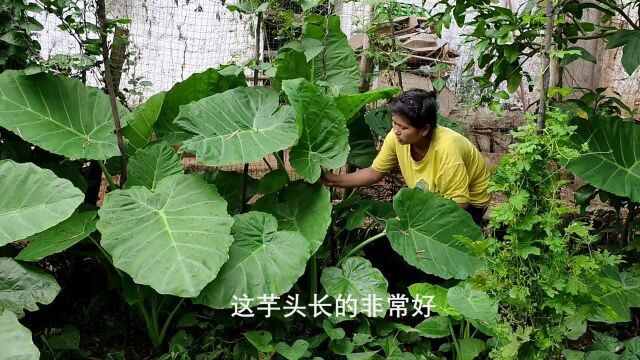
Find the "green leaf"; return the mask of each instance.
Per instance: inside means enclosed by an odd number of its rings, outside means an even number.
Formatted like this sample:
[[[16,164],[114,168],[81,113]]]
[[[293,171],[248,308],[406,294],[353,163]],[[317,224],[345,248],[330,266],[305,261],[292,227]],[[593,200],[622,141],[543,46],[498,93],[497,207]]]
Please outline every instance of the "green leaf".
[[[252,211],[247,213],[235,215],[232,231],[234,241],[229,251],[229,261],[225,263],[216,279],[205,288],[195,302],[215,308],[231,308],[235,296],[240,299],[245,294],[251,299],[250,304],[255,305],[261,302],[260,296],[272,294],[279,296],[289,291],[299,277],[304,273],[307,261],[310,257],[310,244],[301,233],[292,231],[278,231],[277,219],[273,215]]]
[[[346,355],[347,359],[350,360],[368,360],[374,357],[378,352],[379,351],[366,351],[368,352],[355,353],[351,353]]]
[[[609,280],[613,280],[613,284],[609,285],[607,290],[603,291],[598,287],[594,288],[594,295],[598,296],[600,301],[611,308],[617,315],[617,319],[609,319],[608,316],[597,313],[590,314],[589,320],[613,322],[627,322],[631,320],[631,307],[640,307],[640,277],[635,277],[630,273],[614,271],[607,271],[606,276]]]
[[[360,257],[350,257],[343,262],[340,268],[336,267],[328,267],[323,270],[320,281],[328,295],[336,299],[340,297],[344,300],[349,297],[355,301],[355,305],[345,301],[347,312],[354,313],[363,313],[370,317],[383,317],[389,307],[387,300],[389,296],[387,292],[388,283],[381,272],[377,269],[373,268],[369,261]],[[367,309],[366,299],[375,300],[380,304],[379,308],[374,309],[373,305]],[[374,305],[370,300],[369,304]]]
[[[170,351],[175,352],[185,352],[187,348],[193,343],[193,337],[183,330],[179,330],[170,340],[169,347]]]
[[[450,305],[464,316],[470,318],[489,322],[493,322],[497,320],[498,303],[493,300],[483,291],[474,290],[471,285],[467,284],[464,288],[456,286],[449,289],[447,299]]]
[[[334,328],[331,323],[328,319],[324,319],[322,324],[323,328],[323,329],[328,337],[333,340],[339,340],[344,339],[346,334],[344,330],[345,329],[343,329],[339,327]]]
[[[584,360],[585,355],[584,352],[566,349],[564,349],[563,351],[562,349],[562,354],[565,358],[567,360]]]
[[[636,30],[618,30],[611,37],[607,46],[608,49],[624,46],[623,50],[622,63],[623,66],[628,75],[632,75],[640,64],[640,31]]]
[[[74,159],[87,159],[104,160],[119,154],[109,97],[99,89],[87,87],[79,80],[66,77],[56,76],[44,73],[28,76],[19,71],[5,71],[0,76],[0,125],[36,145],[53,153]],[[120,116],[125,117],[128,112],[124,106],[119,105]]]
[[[434,80],[432,84],[433,84],[434,89],[438,92],[442,91],[446,85],[446,81],[443,79],[439,77],[438,78]]]
[[[386,136],[390,131],[392,126],[391,115],[389,109],[387,105],[384,105],[369,111],[365,114],[365,121],[369,126],[374,133],[379,136]]]
[[[505,46],[504,49],[504,54],[506,58],[509,63],[512,63],[517,60],[520,54],[520,50],[518,45],[516,44],[510,44],[512,45]]]
[[[309,182],[315,182],[321,175],[321,166],[328,168],[337,168],[344,165],[349,152],[348,139],[348,132],[343,115],[339,111],[332,98],[324,94],[318,87],[303,79],[287,80],[283,83],[283,89],[296,112],[296,119],[300,136],[297,144],[292,147],[290,154],[290,163],[299,175]]]
[[[163,91],[152,96],[145,102],[137,106],[129,115],[127,119],[128,125],[122,129],[124,137],[128,140],[127,154],[131,155],[141,148],[148,144],[151,140],[153,132],[153,127],[159,116],[164,100],[166,93]]]
[[[432,316],[417,324],[415,328],[420,331],[420,335],[425,337],[432,338],[439,338],[446,337],[450,335],[450,321],[448,317],[444,316]]]
[[[3,194],[0,204],[0,247],[10,242],[23,239],[34,234],[41,232],[55,225],[71,216],[75,209],[84,199],[84,194],[73,186],[71,182],[65,179],[58,178],[52,171],[40,168],[31,163],[19,164],[9,160],[0,161],[0,188]]]
[[[197,135],[183,142],[182,149],[196,154],[199,162],[209,165],[222,165],[257,162],[268,154],[288,148],[295,143],[298,134],[293,111],[289,106],[279,107],[279,97],[276,91],[260,87],[241,87],[202,99],[196,102],[181,107],[176,123],[188,131]]]
[[[292,346],[290,346],[283,342],[279,342],[275,347],[276,352],[284,357],[289,360],[297,360],[303,357],[307,351],[309,344],[306,340],[296,340]]]
[[[96,218],[97,212],[93,211],[80,213],[76,212],[68,219],[44,231],[32,236],[27,239],[31,241],[29,245],[20,252],[16,257],[17,260],[34,261],[40,260],[50,255],[64,251],[82,240],[96,230]]]
[[[80,340],[80,335],[79,331],[75,326],[71,325],[64,325],[60,334],[47,337],[47,343],[50,348],[58,350],[79,350]]]
[[[598,117],[588,120],[575,118],[572,124],[579,126],[570,139],[576,148],[580,149],[585,142],[589,145],[589,151],[570,161],[567,166],[574,174],[590,184],[619,196],[626,196],[637,202],[640,202],[640,153],[636,149],[640,148],[640,127],[632,122],[625,122],[613,117]]]
[[[274,348],[271,343],[272,337],[271,333],[267,331],[250,331],[243,334],[245,337],[258,351],[263,352],[271,352]]]
[[[7,310],[0,309],[0,348],[3,349],[0,355],[0,360],[37,360],[41,357],[38,348],[33,344],[31,331],[20,324],[17,319],[15,314]]]
[[[153,191],[161,180],[172,175],[183,173],[183,167],[182,162],[173,149],[164,141],[158,141],[145,146],[138,150],[131,158],[127,168],[127,180],[124,187],[126,189],[136,186],[143,186]]]
[[[350,340],[345,338],[346,339],[335,340],[331,340],[329,343],[329,349],[334,353],[340,355],[347,355],[353,352],[354,348],[353,344]]]
[[[216,186],[218,192],[227,202],[227,208],[229,213],[232,214],[239,213],[241,209],[243,201],[241,200],[242,196],[242,182],[245,181],[243,173],[213,169],[215,170],[205,172],[203,176],[207,182]],[[245,204],[247,200],[252,198],[258,191],[259,181],[247,175],[246,180],[247,182]]]
[[[335,100],[339,110],[340,110],[348,124],[352,122],[360,111],[365,105],[381,99],[387,99],[397,94],[401,90],[396,87],[384,87],[371,90],[365,93],[353,94],[340,94]]]
[[[281,168],[277,168],[264,175],[259,181],[259,188],[258,192],[262,194],[269,194],[277,192],[287,185],[290,180],[288,174],[285,169]]]
[[[440,115],[438,115],[437,119],[438,125],[441,125],[453,130],[465,136],[465,132],[460,122],[456,121]]]
[[[311,76],[306,79],[321,80],[327,81],[330,84],[339,88],[341,93],[357,93],[359,88],[360,82],[359,66],[352,48],[348,41],[347,36],[343,33],[341,29],[339,16],[329,16],[328,19],[323,16],[310,16],[305,19],[306,21],[302,36],[303,39],[315,39],[323,42],[327,46],[323,56],[316,57],[310,62],[311,66]],[[324,73],[325,65],[326,63],[326,77]],[[328,21],[328,32],[325,28]]]
[[[197,176],[178,174],[160,180],[154,191],[141,187],[137,187],[109,192],[99,212],[100,218],[96,226],[102,235],[101,245],[111,254],[115,266],[129,274],[136,283],[148,285],[161,294],[169,294],[185,297],[195,297],[206,285],[212,281],[228,257],[228,250],[233,239],[229,234],[233,220],[226,212],[226,203],[218,194],[213,187]]]
[[[209,69],[201,73],[195,73],[185,80],[176,84],[166,93],[160,113],[154,127],[157,137],[165,140],[171,145],[179,143],[194,136],[174,124],[174,120],[178,115],[179,111],[179,107],[212,95],[224,92],[233,88],[246,86],[246,81],[243,72],[235,76],[223,76],[219,71],[225,67],[218,70],[214,69]]]
[[[307,61],[308,62],[320,54],[324,49],[322,41],[316,39],[308,38],[303,38],[301,41],[301,45],[305,56]]]
[[[295,2],[297,2],[300,4],[303,11],[307,11],[320,4],[324,2],[324,0],[299,0]]]
[[[460,360],[471,360],[476,358],[479,354],[483,352],[485,348],[485,344],[482,340],[474,338],[465,338],[459,340],[460,352]]]
[[[608,351],[601,350],[597,350],[595,351],[591,351],[587,352],[584,358],[586,360],[619,360],[620,358],[616,353]]]
[[[636,337],[629,339],[628,339],[623,342],[625,347],[625,350],[631,354],[638,356],[640,356],[640,336],[636,336]]]
[[[427,273],[436,275],[446,279],[452,278],[464,279],[470,276],[483,265],[482,260],[474,256],[472,251],[456,240],[455,236],[463,236],[475,241],[482,240],[484,236],[481,230],[473,221],[469,214],[454,202],[437,194],[417,189],[404,188],[399,191],[394,198],[394,208],[399,219],[387,219],[387,232],[392,248],[410,264]]]
[[[507,85],[508,91],[512,93],[516,91],[520,85],[522,80],[522,73],[518,71],[517,71],[510,75],[507,79]]]
[[[348,125],[349,137],[349,143],[350,151],[347,160],[348,163],[358,168],[365,168],[370,167],[378,153],[373,136],[369,128],[362,118],[361,116]]]
[[[12,31],[5,33],[1,38],[0,36],[0,41],[5,42],[5,43],[19,47],[26,47],[28,46],[28,42],[26,40],[27,36],[24,32],[20,31]]]
[[[278,222],[278,231],[297,231],[302,233],[310,244],[310,255],[314,254],[323,242],[331,221],[331,212],[332,206],[328,189],[320,184],[310,184],[299,181],[290,184],[278,194],[267,195],[258,200],[255,205],[255,210],[269,213],[275,216]]]
[[[563,57],[560,61],[560,65],[564,67],[568,66],[571,63],[580,58],[586,61],[596,64],[598,60],[590,52],[585,49],[581,47],[570,47],[564,50],[571,51],[578,51],[580,54],[569,53]]]
[[[33,266],[20,263],[10,258],[0,258],[0,309],[5,309],[14,313],[19,317],[24,316],[24,309],[30,311],[34,311],[38,310],[38,303],[46,305],[51,303],[55,298],[61,289],[54,277]]]
[[[448,289],[437,285],[433,285],[426,283],[417,283],[409,286],[409,291],[412,297],[416,299],[418,295],[425,296],[433,296],[433,300],[430,302],[435,306],[430,310],[444,316],[460,317],[461,314],[452,307],[450,305],[447,298],[448,293]]]
[[[373,337],[369,334],[368,334],[357,333],[353,335],[353,342],[355,346],[362,346],[372,341],[373,341]]]

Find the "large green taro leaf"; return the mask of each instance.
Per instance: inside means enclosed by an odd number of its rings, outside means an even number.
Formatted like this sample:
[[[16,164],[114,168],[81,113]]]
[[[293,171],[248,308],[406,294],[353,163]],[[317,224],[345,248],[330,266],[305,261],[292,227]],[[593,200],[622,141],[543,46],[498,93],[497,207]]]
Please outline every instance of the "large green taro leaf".
[[[312,79],[315,81],[327,81],[330,85],[338,87],[340,93],[358,93],[360,82],[359,66],[352,48],[350,45],[346,36],[341,30],[339,16],[330,16],[328,19],[325,16],[312,15],[306,18],[306,23],[303,33],[303,39],[315,39],[324,42],[326,38],[326,48],[325,52],[315,57],[311,61],[312,65]],[[327,19],[328,23],[328,31],[326,31]],[[326,67],[326,78],[324,73]]]
[[[339,109],[343,114],[347,122],[348,123],[352,122],[360,111],[365,105],[381,99],[387,99],[397,94],[401,90],[396,87],[384,87],[371,90],[365,93],[353,94],[339,94],[335,100]]]
[[[594,294],[599,297],[600,301],[612,309],[618,317],[616,318],[605,313],[596,313],[590,314],[589,320],[611,322],[627,322],[631,320],[631,312],[630,308],[635,307],[640,307],[640,277],[634,277],[631,273],[619,272],[617,270],[607,268],[604,273],[606,277],[613,281],[608,281],[609,285],[608,289],[604,291],[595,286]]]
[[[16,240],[20,240],[47,229],[68,218],[73,213],[75,209],[84,200],[84,194],[65,179],[58,178],[51,170],[42,169],[31,163],[19,164],[9,160],[0,161],[0,187],[2,194],[0,198],[0,246]]]
[[[34,311],[38,310],[38,303],[45,304],[50,304],[55,298],[61,289],[54,277],[31,265],[24,265],[10,258],[0,258],[0,309],[6,309],[14,313],[19,317],[24,316],[24,309]]]
[[[50,152],[71,158],[88,159],[106,159],[119,154],[109,97],[99,89],[85,86],[80,80],[42,73],[36,75],[26,76],[22,71],[6,71],[0,75],[0,125],[17,134],[26,140]],[[119,104],[120,115],[124,119],[128,111]]]
[[[97,212],[93,211],[80,213],[76,212],[68,219],[44,231],[32,236],[27,239],[31,241],[30,244],[19,253],[15,259],[29,261],[36,261],[56,253],[61,252],[81,241],[95,231],[96,218]]]
[[[468,318],[488,322],[494,322],[497,318],[498,306],[497,302],[489,298],[486,292],[473,289],[469,283],[464,288],[459,286],[452,287],[448,289],[447,298],[448,304],[461,314]]]
[[[190,103],[215,94],[221,93],[233,88],[246,86],[246,81],[243,73],[226,76],[222,75],[218,69],[209,69],[201,73],[195,73],[185,80],[176,84],[167,92],[159,115],[154,127],[157,137],[166,140],[169,144],[174,145],[192,137],[194,135],[187,132],[173,122],[178,115],[180,106],[185,105]]]
[[[260,87],[241,87],[208,97],[188,105],[182,106],[175,123],[188,131],[197,135],[183,143],[182,149],[196,154],[199,162],[210,165],[221,165],[256,162],[271,153],[288,148],[296,142],[297,134],[294,111],[288,106],[279,107],[279,96],[276,91]]]
[[[141,187],[135,187],[125,190],[117,190],[107,194],[104,205],[99,211],[98,229],[102,234],[101,244],[111,255],[115,266],[129,274],[136,283],[148,285],[160,293],[186,297],[195,297],[215,277],[222,265],[228,258],[228,250],[233,238],[229,234],[233,219],[226,213],[226,203],[211,185],[198,176],[178,174],[160,180],[154,191]]]
[[[349,143],[350,151],[347,160],[348,163],[358,168],[365,168],[370,167],[378,153],[375,143],[374,136],[361,116],[353,121],[348,125],[349,137]]]
[[[38,360],[40,357],[39,349],[32,343],[32,335],[29,329],[20,324],[15,314],[7,310],[0,309],[0,350],[0,360]]]
[[[299,231],[306,237],[310,244],[310,248],[311,254],[314,254],[323,243],[327,230],[331,221],[331,213],[332,205],[330,199],[330,193],[325,187],[320,184],[310,184],[302,182],[296,182],[289,185],[283,190],[276,194],[270,194],[263,197],[257,201],[254,209],[260,211],[269,213],[273,215],[277,218],[279,230]]]
[[[215,308],[230,308],[235,301],[234,296],[241,298],[244,294],[253,299],[249,304],[254,305],[260,303],[260,296],[272,294],[278,296],[287,292],[304,272],[307,262],[310,257],[309,243],[301,233],[290,231],[277,231],[278,225],[276,217],[265,213],[253,211],[235,216],[232,231],[234,241],[229,251],[229,260],[222,268],[217,278],[204,289],[195,302]]]
[[[151,141],[154,125],[157,120],[165,98],[166,92],[163,91],[150,97],[147,101],[137,106],[129,115],[127,119],[128,125],[123,128],[123,134],[128,140],[127,154],[133,155],[137,150],[143,147]]]
[[[394,208],[399,219],[387,219],[387,232],[392,248],[404,258],[411,265],[427,273],[439,276],[446,279],[452,278],[464,279],[470,276],[483,265],[483,261],[473,255],[472,251],[459,242],[455,237],[459,235],[476,241],[484,238],[481,230],[473,221],[469,214],[454,202],[434,193],[417,189],[410,189],[406,188],[400,190],[394,198]]]
[[[244,202],[252,198],[258,191],[259,181],[252,177],[248,176],[246,178],[246,190],[244,195],[241,194],[242,190],[242,182],[245,181],[243,173],[231,171],[225,171],[218,169],[213,169],[212,171],[208,171],[203,174],[204,178],[207,182],[216,186],[218,192],[227,202],[227,209],[230,214],[235,214],[240,212],[243,204],[242,198],[244,197]]]
[[[570,139],[578,148],[584,143],[589,144],[589,151],[569,162],[567,166],[575,175],[580,177],[585,181],[599,188],[617,195],[629,197],[636,202],[640,201],[640,127],[632,122],[624,122],[617,118],[600,117],[588,120],[578,118],[572,123],[579,126]]]
[[[352,49],[345,35],[341,30],[339,17],[333,16],[329,18],[329,31],[326,35],[326,51],[320,53],[305,46],[309,44],[323,44],[325,39],[325,26],[328,20],[323,16],[309,16],[306,20],[306,24],[302,37],[302,41],[296,45],[288,44],[288,49],[282,48],[274,62],[276,73],[272,81],[274,88],[280,90],[283,81],[289,79],[304,78],[313,83],[321,81],[326,83],[341,94],[354,94],[358,92],[360,83],[359,74],[359,67]],[[326,77],[324,73],[325,63],[327,72]]]
[[[173,148],[164,141],[159,141],[150,144],[138,150],[131,158],[127,168],[127,181],[124,188],[130,188],[134,186],[143,186],[153,190],[162,179],[175,174],[179,174],[183,172],[183,165]]]
[[[375,317],[384,315],[389,306],[388,301],[389,295],[387,292],[388,283],[381,272],[372,266],[368,260],[361,257],[348,257],[342,264],[340,268],[336,267],[328,267],[323,270],[320,281],[328,295],[336,299],[351,299],[355,300],[355,305],[348,300],[345,304],[349,312],[354,313],[364,313],[369,316]],[[377,301],[380,305],[381,312],[375,311],[368,307],[373,301]]]
[[[296,112],[296,119],[300,136],[297,144],[292,147],[290,154],[290,163],[299,175],[311,182],[315,182],[321,175],[321,166],[328,168],[338,168],[345,164],[349,152],[348,133],[344,119],[332,98],[324,94],[320,88],[303,79],[295,79],[283,81],[283,89]]]
[[[409,286],[409,292],[414,299],[420,296],[434,296],[431,302],[434,306],[430,311],[435,312],[445,317],[448,316],[455,318],[460,318],[461,314],[450,305],[448,301],[448,289],[437,285],[432,285],[428,283],[416,283]]]

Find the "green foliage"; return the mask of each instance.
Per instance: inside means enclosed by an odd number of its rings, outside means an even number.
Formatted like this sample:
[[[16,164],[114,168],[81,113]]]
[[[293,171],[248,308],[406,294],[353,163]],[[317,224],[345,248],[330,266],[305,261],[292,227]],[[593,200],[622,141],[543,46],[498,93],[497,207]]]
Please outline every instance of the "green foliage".
[[[51,152],[74,159],[106,159],[119,154],[116,138],[114,131],[115,127],[108,96],[98,89],[87,87],[78,80],[45,74],[27,76],[22,71],[6,71],[0,75],[0,126],[12,131],[24,139]],[[124,106],[119,105],[121,118],[129,112]]]
[[[278,93],[270,89],[258,87],[240,87],[207,97],[187,105],[181,106],[180,112],[173,122],[195,136],[184,141],[181,150],[196,154],[199,162],[210,165],[222,165],[254,162],[260,160],[268,154],[288,148],[296,142],[297,132],[293,108],[286,106],[279,107],[279,98]]]
[[[224,265],[215,279],[202,292],[196,300],[197,303],[205,304],[214,308],[231,308],[233,303],[245,295],[250,299],[249,303],[253,306],[258,304],[263,300],[259,297],[272,294],[278,296],[288,292],[295,282],[304,272],[306,264],[311,255],[309,241],[298,231],[277,231],[278,224],[276,219],[273,215],[252,211],[234,216],[234,222],[231,232],[234,240],[229,251],[229,259]]]
[[[129,115],[126,121],[127,125],[122,129],[124,137],[128,140],[127,154],[131,155],[151,141],[153,133],[153,127],[159,116],[165,98],[166,92],[161,92],[152,96],[142,104],[138,105]]]
[[[263,197],[256,202],[254,209],[258,211],[269,213],[276,217],[279,231],[297,231],[303,234],[310,244],[310,254],[314,255],[325,239],[326,234],[331,221],[331,215],[332,205],[330,199],[330,194],[326,187],[319,184],[309,184],[299,181],[290,184],[277,194],[271,194]]]
[[[127,167],[127,180],[123,188],[130,188],[134,186],[142,186],[154,190],[162,179],[175,174],[181,174],[183,170],[182,162],[173,149],[165,141],[158,141],[145,146],[135,153],[131,158]]]
[[[276,73],[272,83],[276,89],[280,89],[282,82],[288,79],[305,78],[313,84],[321,84],[331,89],[333,93],[342,94],[354,94],[358,92],[359,82],[359,67],[352,49],[348,42],[346,35],[340,30],[340,19],[336,16],[326,17],[314,15],[305,18],[305,25],[302,32],[301,41],[298,45],[285,45],[279,52],[273,63],[276,67]],[[310,40],[316,44],[320,43],[325,45],[322,52],[313,51],[316,56],[310,56],[307,44]]]
[[[578,127],[571,139],[576,149],[587,148],[584,152],[569,162],[567,166],[575,175],[579,176],[589,183],[601,189],[619,196],[628,197],[633,201],[640,202],[640,159],[636,155],[636,150],[640,145],[636,143],[640,137],[640,127],[633,122],[626,122],[618,117],[598,115],[585,119],[576,116],[571,123]]]
[[[492,239],[486,254],[487,266],[471,280],[486,290],[490,297],[500,303],[500,322],[494,329],[498,337],[505,340],[490,353],[497,358],[545,358],[560,351],[565,338],[577,338],[586,330],[585,321],[591,314],[611,311],[594,293],[608,289],[609,283],[600,275],[604,266],[616,266],[620,261],[620,257],[588,247],[598,239],[590,233],[589,225],[578,221],[564,223],[563,216],[573,211],[563,206],[558,197],[558,189],[565,183],[560,177],[560,164],[577,157],[579,153],[569,144],[569,138],[576,128],[568,125],[568,115],[557,110],[549,111],[545,129],[538,135],[535,124],[526,125],[512,134],[519,141],[512,145],[496,170],[491,189],[507,195],[507,201],[492,209],[491,224],[497,237]]]
[[[346,311],[351,314],[364,313],[369,317],[384,317],[388,308],[388,304],[387,300],[389,296],[387,292],[388,283],[381,272],[373,267],[369,261],[360,257],[349,257],[342,262],[341,267],[329,267],[324,269],[320,280],[327,293],[335,299],[340,299],[345,300]],[[379,298],[380,307],[372,306],[374,296]]]
[[[160,180],[154,190],[138,186],[125,190],[117,190],[109,193],[99,211],[100,218],[96,226],[102,235],[101,244],[112,257],[115,266],[131,275],[136,283],[149,285],[159,293],[187,297],[197,296],[204,287],[215,278],[219,270],[228,258],[229,247],[233,240],[229,234],[233,220],[226,212],[226,203],[215,190],[200,178],[193,175],[176,174]]]
[[[60,179],[49,170],[42,169],[30,163],[19,164],[11,160],[2,160],[0,164],[0,186],[3,190],[3,200],[0,204],[0,245],[23,239],[47,229],[70,217],[83,199],[83,193],[73,186],[71,182],[65,179]]]
[[[609,39],[607,46],[608,49],[620,47],[623,47],[622,65],[630,77],[640,65],[640,30],[618,30]]]
[[[61,290],[54,277],[30,265],[24,265],[10,258],[0,258],[0,312],[3,309],[12,312],[19,317],[24,316],[24,310],[34,311],[38,310],[38,303],[45,304],[50,304]]]
[[[283,82],[283,89],[296,113],[296,119],[299,137],[298,143],[292,147],[290,154],[290,163],[297,173],[305,179],[312,182],[317,180],[321,174],[320,167],[337,168],[345,164],[349,149],[348,140],[348,133],[344,117],[337,107],[333,98],[323,94],[320,88],[303,79],[287,80]]]
[[[25,248],[15,257],[17,260],[36,261],[56,253],[66,250],[87,237],[97,229],[95,228],[97,212],[93,211],[81,212],[77,212],[73,214],[67,219],[37,234],[31,236],[26,240],[30,240],[29,245]]]
[[[0,73],[8,69],[14,69],[18,70],[26,67],[32,62],[39,57],[40,45],[33,36],[37,31],[42,30],[43,26],[31,15],[43,11],[38,4],[20,0],[18,1],[7,1],[0,5]]]
[[[176,84],[166,93],[160,113],[154,126],[154,130],[157,137],[166,140],[170,145],[174,145],[194,136],[172,122],[178,117],[180,105],[186,105],[212,95],[224,92],[230,89],[246,86],[246,81],[243,73],[224,75],[220,73],[225,67],[219,69],[209,69],[203,72],[193,74],[185,80]]]
[[[33,343],[31,338],[32,334],[28,329],[20,324],[15,314],[8,310],[0,309],[0,345],[3,350],[0,354],[0,359],[5,360],[23,359],[26,360],[37,360],[41,357],[38,349]]]
[[[387,232],[392,248],[410,264],[427,273],[436,275],[446,279],[452,278],[464,279],[470,276],[482,266],[482,260],[476,257],[471,249],[457,239],[458,236],[465,237],[473,241],[480,241],[483,236],[481,229],[474,224],[469,214],[452,201],[444,198],[437,194],[419,189],[401,189],[394,198],[394,209],[400,220],[392,219],[387,220]]]

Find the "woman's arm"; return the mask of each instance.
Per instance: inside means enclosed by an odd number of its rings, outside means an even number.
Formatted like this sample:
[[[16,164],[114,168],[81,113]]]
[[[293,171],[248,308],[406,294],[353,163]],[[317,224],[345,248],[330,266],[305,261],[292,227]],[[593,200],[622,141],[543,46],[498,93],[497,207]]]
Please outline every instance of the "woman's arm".
[[[324,172],[320,180],[324,185],[335,187],[343,187],[350,188],[367,186],[376,183],[382,179],[385,174],[377,171],[370,167],[369,168],[361,169],[355,172],[341,175],[334,174],[330,172]]]

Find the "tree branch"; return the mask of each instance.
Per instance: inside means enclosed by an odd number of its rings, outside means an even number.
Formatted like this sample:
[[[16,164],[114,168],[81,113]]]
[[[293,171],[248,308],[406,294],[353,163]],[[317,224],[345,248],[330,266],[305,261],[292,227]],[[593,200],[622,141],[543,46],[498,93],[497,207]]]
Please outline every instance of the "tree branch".
[[[105,0],[97,0],[97,16],[101,31],[100,35],[101,39],[102,51],[105,75],[105,83],[110,100],[113,119],[115,123],[115,127],[118,145],[121,155],[120,163],[121,167],[120,186],[126,182],[127,178],[127,158],[122,129],[115,92],[109,57],[109,49],[107,41],[107,25],[105,4]]]
[[[549,84],[549,78],[550,54],[553,32],[554,11],[553,6],[553,0],[546,0],[546,25],[544,42],[543,63],[542,68],[543,72],[541,76],[541,83],[539,107],[537,126],[538,133],[541,133],[545,127],[546,111],[546,102]]]

